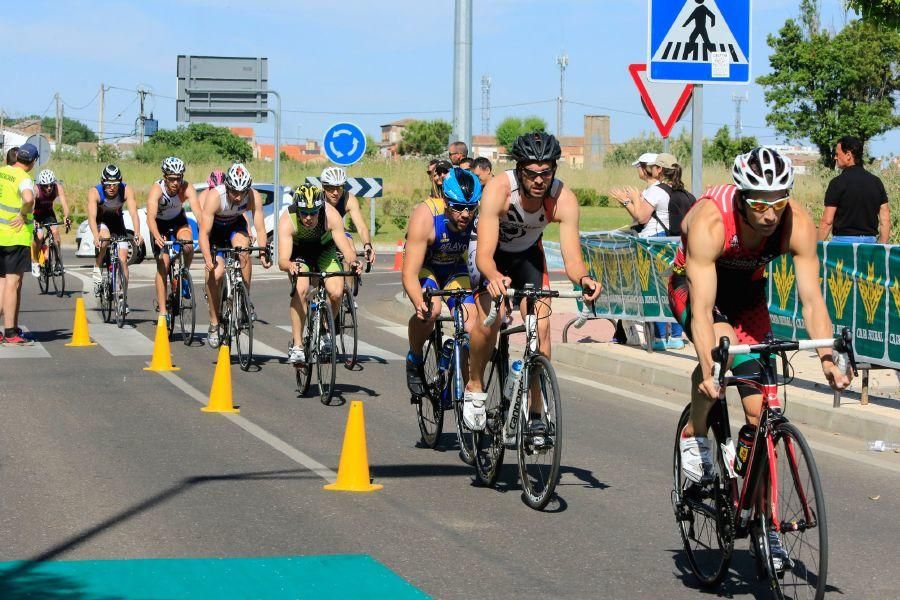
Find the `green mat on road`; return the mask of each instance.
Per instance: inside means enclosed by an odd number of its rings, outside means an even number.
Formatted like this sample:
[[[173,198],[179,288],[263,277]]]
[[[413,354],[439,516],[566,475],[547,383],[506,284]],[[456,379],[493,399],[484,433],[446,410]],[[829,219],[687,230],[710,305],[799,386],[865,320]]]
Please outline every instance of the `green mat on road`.
[[[256,599],[309,598],[386,598],[399,599],[428,597],[382,564],[367,555],[327,555],[303,557],[177,559],[92,560],[31,563],[23,562],[0,562],[0,598],[7,600],[23,598],[98,600],[129,599],[150,600],[252,598]]]

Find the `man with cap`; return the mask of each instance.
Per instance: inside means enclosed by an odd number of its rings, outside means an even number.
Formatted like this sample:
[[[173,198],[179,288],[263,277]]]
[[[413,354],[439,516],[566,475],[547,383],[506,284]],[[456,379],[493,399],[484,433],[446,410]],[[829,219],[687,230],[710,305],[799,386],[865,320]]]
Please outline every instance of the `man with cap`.
[[[29,270],[31,265],[30,249],[33,232],[33,213],[35,194],[34,183],[29,173],[34,167],[39,156],[38,149],[33,144],[27,143],[19,147],[14,164],[0,167],[0,304],[3,314],[3,330],[0,334],[0,343],[10,345],[26,345],[34,342],[25,338],[18,326],[18,315],[23,274]]]

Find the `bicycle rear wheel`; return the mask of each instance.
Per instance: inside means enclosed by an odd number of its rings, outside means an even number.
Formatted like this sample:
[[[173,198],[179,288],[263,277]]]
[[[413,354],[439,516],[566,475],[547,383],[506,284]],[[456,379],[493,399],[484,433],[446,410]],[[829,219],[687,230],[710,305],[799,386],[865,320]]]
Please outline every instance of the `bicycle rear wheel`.
[[[180,285],[174,293],[180,297],[178,314],[183,343],[189,347],[194,339],[196,323],[195,300],[194,290],[191,275],[187,268],[183,268],[181,272],[180,281]]]
[[[338,346],[339,360],[343,362],[347,369],[353,369],[357,362],[358,330],[357,315],[354,300],[350,293],[349,287],[345,285],[340,307],[336,328],[338,335],[336,339]]]
[[[540,510],[544,508],[552,497],[559,479],[559,469],[562,447],[562,410],[557,378],[549,359],[543,356],[534,356],[527,367],[528,380],[534,383],[530,388],[540,392],[542,409],[542,419],[547,431],[541,438],[528,436],[528,424],[530,419],[527,406],[523,406],[520,420],[517,450],[520,476],[523,488],[523,500],[533,509]]]
[[[682,475],[680,443],[681,432],[688,421],[691,408],[687,406],[677,424],[674,448],[673,469],[674,487],[672,498],[677,524],[691,569],[703,587],[710,588],[718,585],[727,573],[732,555],[734,541],[732,531],[733,516],[728,479],[719,444],[725,441],[717,439],[715,431],[722,429],[710,426],[709,441],[714,457],[714,480],[706,485],[693,484]],[[712,426],[716,411],[715,407],[709,416]]]
[[[50,276],[52,277],[55,290],[58,297],[62,297],[65,292],[65,275],[64,268],[59,248],[53,240],[49,248],[48,263],[50,267]]]
[[[777,482],[777,497],[773,499],[777,514],[773,515],[784,548],[790,556],[790,560],[782,575],[770,578],[776,598],[823,598],[825,594],[828,562],[828,541],[825,502],[821,482],[812,452],[805,438],[792,423],[782,422],[774,427],[775,464],[771,465]]]
[[[124,326],[126,313],[125,312],[127,304],[127,284],[121,261],[116,257],[117,266],[116,273],[115,308],[117,325],[120,329]]]
[[[249,370],[253,355],[253,322],[251,318],[250,303],[246,288],[240,284],[235,287],[232,319],[236,345],[240,368],[245,371]]]
[[[420,398],[416,407],[417,417],[422,443],[427,447],[432,449],[436,447],[441,435],[443,427],[443,410],[440,395],[443,388],[439,366],[439,358],[441,350],[441,343],[440,332],[437,327],[426,343],[423,355],[424,384],[426,389],[426,395]]]
[[[505,373],[505,357],[495,350],[488,367],[488,373],[485,379],[485,390],[487,397],[485,405],[486,413],[486,424],[484,430],[473,432],[474,463],[477,481],[481,484],[490,487],[495,485],[502,466],[505,449],[503,438],[504,421],[508,407],[508,400],[502,398],[502,383]]]
[[[316,363],[317,373],[321,402],[326,405],[330,404],[334,391],[336,375],[337,341],[335,332],[334,316],[330,301],[326,300],[318,304],[320,331],[320,346],[322,340],[331,340],[330,346],[320,347],[318,354],[318,359]]]

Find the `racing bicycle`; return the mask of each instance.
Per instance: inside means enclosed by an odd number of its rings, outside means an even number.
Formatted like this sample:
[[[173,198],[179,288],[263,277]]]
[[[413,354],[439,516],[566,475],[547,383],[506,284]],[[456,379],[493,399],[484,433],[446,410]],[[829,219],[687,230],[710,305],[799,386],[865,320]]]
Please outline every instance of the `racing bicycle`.
[[[68,220],[64,223],[53,222],[35,223],[35,237],[40,229],[44,230],[43,239],[40,246],[38,260],[40,266],[38,280],[39,287],[42,293],[49,293],[51,284],[54,292],[59,298],[65,294],[65,272],[60,249],[52,232],[52,227],[64,225],[67,234],[71,225]]]
[[[196,307],[194,291],[191,274],[185,264],[185,246],[192,247],[194,241],[190,239],[180,240],[168,240],[164,242],[164,248],[169,257],[169,263],[165,279],[168,291],[166,298],[166,308],[169,318],[167,323],[169,339],[173,339],[176,317],[179,322],[184,344],[190,346],[194,338],[196,322]]]
[[[219,332],[221,343],[234,343],[241,369],[248,372],[252,362],[253,352],[253,328],[254,316],[248,290],[245,285],[243,278],[240,255],[254,252],[267,253],[268,247],[251,246],[246,248],[241,247],[229,248],[213,248],[213,254],[222,253],[225,258],[225,276],[219,304]]]
[[[127,283],[123,266],[118,252],[120,244],[126,244],[133,245],[135,240],[134,236],[111,236],[107,238],[100,238],[100,242],[109,241],[102,264],[102,278],[97,291],[100,302],[101,314],[105,322],[112,322],[113,318],[119,328],[123,328],[127,311]]]

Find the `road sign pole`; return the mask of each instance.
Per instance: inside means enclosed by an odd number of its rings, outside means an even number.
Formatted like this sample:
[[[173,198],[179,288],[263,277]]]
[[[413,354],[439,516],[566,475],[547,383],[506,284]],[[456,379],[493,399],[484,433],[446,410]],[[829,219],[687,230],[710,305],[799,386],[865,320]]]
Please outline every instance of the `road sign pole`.
[[[279,250],[279,223],[280,219],[283,194],[280,183],[280,161],[281,129],[281,99],[279,94],[271,90],[267,90],[267,94],[272,94],[276,100],[276,109],[270,109],[274,116],[275,131],[274,136],[274,194],[275,208],[273,228],[274,229],[272,242],[274,247],[273,258],[277,269]]]
[[[376,211],[375,206],[375,198],[373,197],[369,199],[370,201],[370,230],[369,232],[370,240],[374,238],[376,231],[375,215]]]
[[[668,136],[663,138],[663,151],[664,153],[668,153],[670,152],[669,145],[669,140]]]
[[[692,113],[692,192],[697,198],[702,194],[702,171],[703,129],[703,84],[695,84],[693,90]]]

